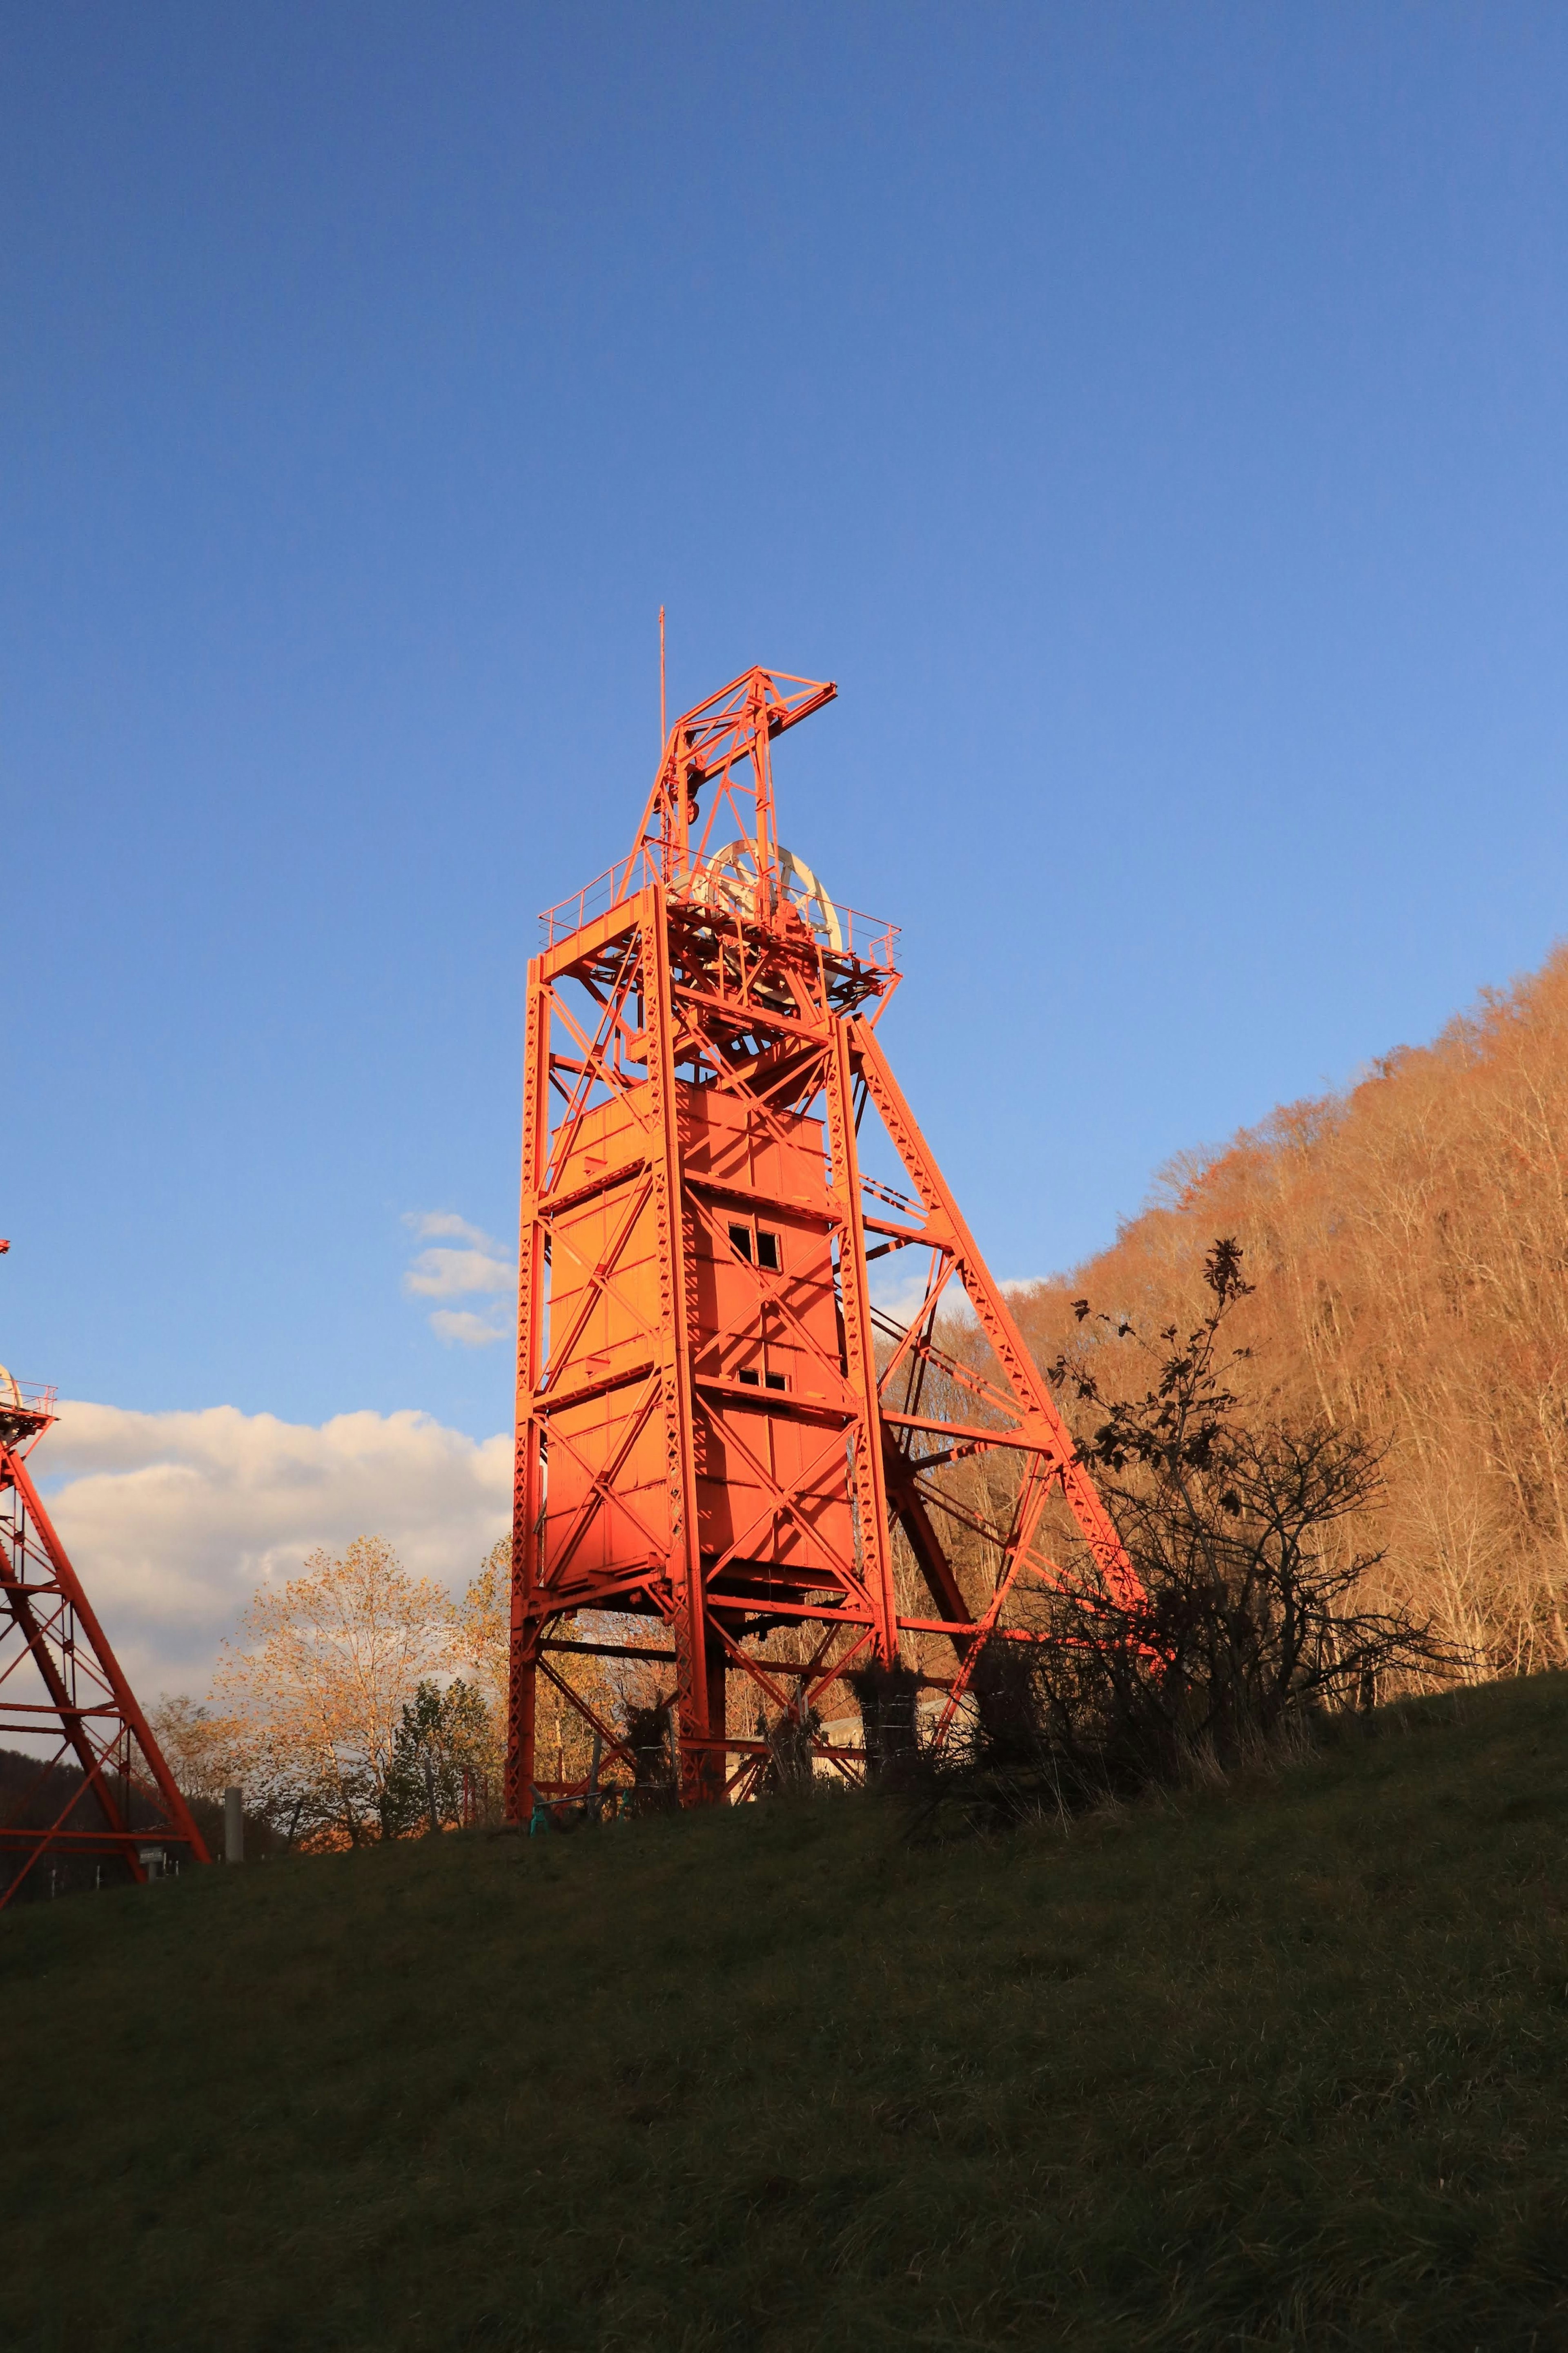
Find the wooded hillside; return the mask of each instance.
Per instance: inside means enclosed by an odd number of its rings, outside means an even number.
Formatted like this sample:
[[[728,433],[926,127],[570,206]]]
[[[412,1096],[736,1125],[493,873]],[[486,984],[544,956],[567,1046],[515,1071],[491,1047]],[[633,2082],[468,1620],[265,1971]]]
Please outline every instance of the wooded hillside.
[[[1222,1234],[1240,1240],[1254,1291],[1237,1315],[1237,1335],[1254,1353],[1236,1368],[1236,1386],[1289,1414],[1356,1424],[1385,1446],[1385,1502],[1369,1525],[1345,1530],[1345,1542],[1386,1548],[1380,1578],[1477,1660],[1473,1673],[1513,1672],[1568,1662],[1568,947],[1541,970],[1451,1024],[1430,1048],[1396,1050],[1345,1094],[1289,1105],[1222,1150],[1173,1165],[1152,1205],[1123,1228],[1114,1246],[1062,1281],[1030,1287],[1015,1301],[1027,1337],[1043,1363],[1076,1348],[1118,1346],[1107,1327],[1075,1317],[1074,1299],[1131,1319],[1142,1333],[1189,1320],[1204,1254]]]

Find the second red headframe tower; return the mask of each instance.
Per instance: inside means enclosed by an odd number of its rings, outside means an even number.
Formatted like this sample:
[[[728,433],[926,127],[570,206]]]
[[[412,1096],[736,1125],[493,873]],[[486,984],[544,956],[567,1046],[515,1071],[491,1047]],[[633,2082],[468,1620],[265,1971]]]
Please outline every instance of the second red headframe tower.
[[[816,873],[779,843],[772,779],[773,743],[834,697],[835,687],[755,669],[675,723],[629,858],[543,919],[543,950],[530,965],[526,1018],[508,1814],[570,1792],[542,1772],[533,1740],[538,1678],[545,1675],[616,1754],[625,1736],[571,1686],[561,1653],[590,1648],[596,1622],[624,1649],[627,1617],[658,1621],[675,1684],[680,1797],[694,1804],[744,1791],[768,1763],[761,1721],[798,1720],[848,1671],[942,1650],[951,1671],[921,1675],[947,1694],[945,1722],[1019,1580],[1052,1581],[1038,1539],[1048,1504],[1065,1507],[1112,1591],[1132,1583],[1117,1535],[891,1072],[874,1029],[897,982],[895,930],[830,902]],[[907,1250],[924,1262],[924,1282],[896,1319],[872,1304],[868,1262]],[[902,1184],[862,1174],[858,1136],[869,1105],[902,1169]],[[959,1285],[984,1342],[957,1353],[941,1344],[938,1314]],[[997,1478],[954,1482],[952,1465],[994,1460]]]

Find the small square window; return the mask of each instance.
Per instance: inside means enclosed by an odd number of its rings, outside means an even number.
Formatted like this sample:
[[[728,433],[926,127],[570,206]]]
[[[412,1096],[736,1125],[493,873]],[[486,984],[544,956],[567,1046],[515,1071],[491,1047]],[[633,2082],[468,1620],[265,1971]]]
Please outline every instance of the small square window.
[[[759,1229],[757,1235],[757,1260],[761,1267],[772,1271],[778,1271],[781,1265],[780,1239],[777,1234]]]
[[[759,1373],[754,1369],[741,1369],[737,1376],[739,1382],[743,1385],[753,1387],[759,1386]]]
[[[732,1247],[750,1263],[752,1256],[751,1229],[744,1224],[731,1223],[728,1229]]]
[[[784,1391],[787,1385],[785,1376],[769,1372],[764,1377],[764,1386],[771,1390]]]

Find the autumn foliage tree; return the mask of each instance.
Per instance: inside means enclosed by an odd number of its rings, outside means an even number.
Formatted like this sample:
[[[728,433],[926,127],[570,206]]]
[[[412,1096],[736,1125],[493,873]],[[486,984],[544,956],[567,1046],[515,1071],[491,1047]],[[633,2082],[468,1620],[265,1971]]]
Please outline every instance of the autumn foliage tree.
[[[195,1798],[216,1798],[233,1782],[244,1786],[247,1805],[289,1841],[307,1846],[353,1844],[494,1817],[500,1810],[506,1739],[510,1636],[510,1540],[497,1542],[456,1604],[435,1581],[411,1578],[384,1538],[358,1537],[341,1556],[318,1549],[296,1579],[260,1590],[243,1617],[236,1647],[226,1646],[208,1704],[182,1695],[162,1701],[155,1721],[180,1786]],[[659,1701],[645,1664],[568,1652],[552,1655],[553,1672],[608,1727],[624,1731],[637,1705]],[[592,1767],[594,1729],[555,1683],[541,1678],[540,1756],[553,1776],[585,1781]],[[601,1762],[605,1782],[630,1776],[607,1752]]]
[[[408,1577],[385,1539],[362,1535],[339,1558],[321,1549],[310,1556],[301,1577],[258,1592],[241,1621],[241,1649],[226,1648],[213,1688],[216,1713],[232,1723],[249,1794],[289,1835],[308,1843],[360,1843],[388,1830],[388,1787],[402,1711],[424,1679],[446,1668],[451,1651],[451,1608],[446,1591],[430,1580]]]
[[[227,1787],[245,1782],[249,1746],[245,1726],[186,1694],[163,1694],[148,1714],[151,1727],[179,1788],[187,1799],[210,1803],[221,1801]]]

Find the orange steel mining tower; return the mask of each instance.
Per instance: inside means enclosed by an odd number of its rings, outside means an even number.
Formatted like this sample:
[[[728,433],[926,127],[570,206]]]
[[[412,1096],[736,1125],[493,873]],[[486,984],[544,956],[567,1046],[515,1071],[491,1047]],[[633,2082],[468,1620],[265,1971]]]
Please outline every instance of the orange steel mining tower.
[[[1136,1589],[1117,1535],[879,1046],[874,1027],[898,982],[895,930],[838,905],[777,837],[772,775],[773,740],[834,698],[836,687],[754,669],[675,723],[629,858],[543,918],[543,951],[529,965],[525,1050],[508,1815],[581,1790],[535,1764],[535,1699],[541,1675],[594,1725],[604,1755],[626,1757],[623,1736],[568,1685],[559,1653],[600,1651],[673,1664],[682,1802],[746,1795],[770,1761],[760,1722],[797,1721],[844,1672],[935,1649],[952,1668],[920,1679],[945,1693],[944,1734],[974,1661],[1021,1574],[1052,1580],[1034,1545],[1049,1499],[1064,1502],[1112,1591]],[[925,1285],[907,1323],[872,1307],[868,1261],[909,1250],[924,1255]],[[990,1350],[983,1370],[938,1345],[937,1312],[961,1284]],[[891,1142],[909,1189],[861,1174],[857,1135],[868,1102]],[[977,1494],[943,1472],[1002,1450],[1013,1467]],[[989,1597],[973,1608],[961,1588],[955,1537],[984,1562]],[[660,1620],[661,1645],[626,1648],[626,1616]],[[817,1742],[816,1754],[844,1774],[862,1769],[855,1753]],[[584,1639],[595,1612],[612,1612],[609,1642]]]

